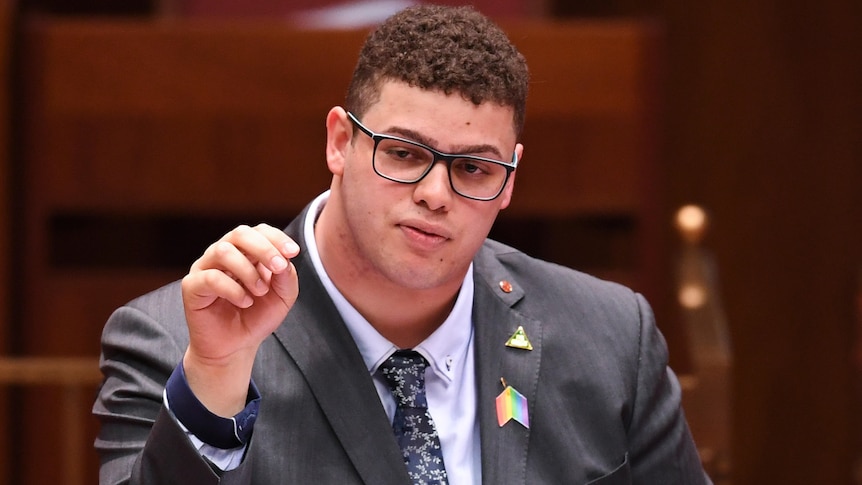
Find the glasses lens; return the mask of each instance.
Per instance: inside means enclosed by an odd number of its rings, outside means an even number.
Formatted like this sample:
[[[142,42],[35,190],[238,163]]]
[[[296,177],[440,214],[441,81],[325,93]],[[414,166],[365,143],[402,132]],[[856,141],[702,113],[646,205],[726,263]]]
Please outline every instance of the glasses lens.
[[[473,158],[459,158],[452,161],[450,168],[451,183],[456,191],[469,197],[483,199],[496,197],[507,179],[507,171],[505,167],[497,163]]]
[[[412,183],[421,178],[426,170],[434,161],[434,154],[423,147],[399,140],[385,138],[378,141],[374,157],[374,167],[382,175],[388,178],[402,182]]]

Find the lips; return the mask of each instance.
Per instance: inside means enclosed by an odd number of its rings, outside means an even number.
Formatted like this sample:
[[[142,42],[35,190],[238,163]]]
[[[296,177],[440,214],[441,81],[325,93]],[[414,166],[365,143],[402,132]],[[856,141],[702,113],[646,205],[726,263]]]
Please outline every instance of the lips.
[[[406,221],[399,224],[399,226],[411,242],[427,249],[431,249],[449,240],[450,236],[449,232],[441,227],[426,223],[422,221]]]
[[[436,225],[420,221],[404,221],[399,224],[400,226],[411,229],[429,236],[433,236],[447,239],[451,238],[449,232],[445,229]]]

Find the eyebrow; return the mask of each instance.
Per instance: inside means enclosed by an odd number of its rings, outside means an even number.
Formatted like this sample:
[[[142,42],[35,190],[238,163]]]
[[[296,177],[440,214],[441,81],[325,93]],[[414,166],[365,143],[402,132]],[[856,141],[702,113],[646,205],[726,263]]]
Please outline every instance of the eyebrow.
[[[411,129],[395,126],[389,128],[381,134],[390,134],[399,136],[422,144],[435,149],[440,152],[447,153],[436,148],[437,144],[436,140],[423,135]],[[496,146],[489,144],[480,144],[478,145],[466,145],[456,146],[451,154],[461,154],[492,153],[501,160],[503,156]]]

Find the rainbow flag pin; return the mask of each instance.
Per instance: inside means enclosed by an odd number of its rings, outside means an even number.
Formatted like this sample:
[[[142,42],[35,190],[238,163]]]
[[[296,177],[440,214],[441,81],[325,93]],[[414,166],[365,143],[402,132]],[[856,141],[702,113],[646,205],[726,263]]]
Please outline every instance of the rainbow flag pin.
[[[529,430],[529,418],[527,400],[522,394],[512,387],[506,384],[505,380],[501,378],[501,382],[505,388],[496,398],[496,408],[498,421],[498,425],[501,427],[511,420],[515,420]]]

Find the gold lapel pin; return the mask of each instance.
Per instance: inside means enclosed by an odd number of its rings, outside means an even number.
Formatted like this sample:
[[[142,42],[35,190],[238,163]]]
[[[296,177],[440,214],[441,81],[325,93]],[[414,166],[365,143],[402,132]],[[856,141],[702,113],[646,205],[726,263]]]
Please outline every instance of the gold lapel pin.
[[[506,346],[530,351],[533,350],[531,343],[524,330],[522,326],[519,326],[512,336],[508,340],[506,343]]]

